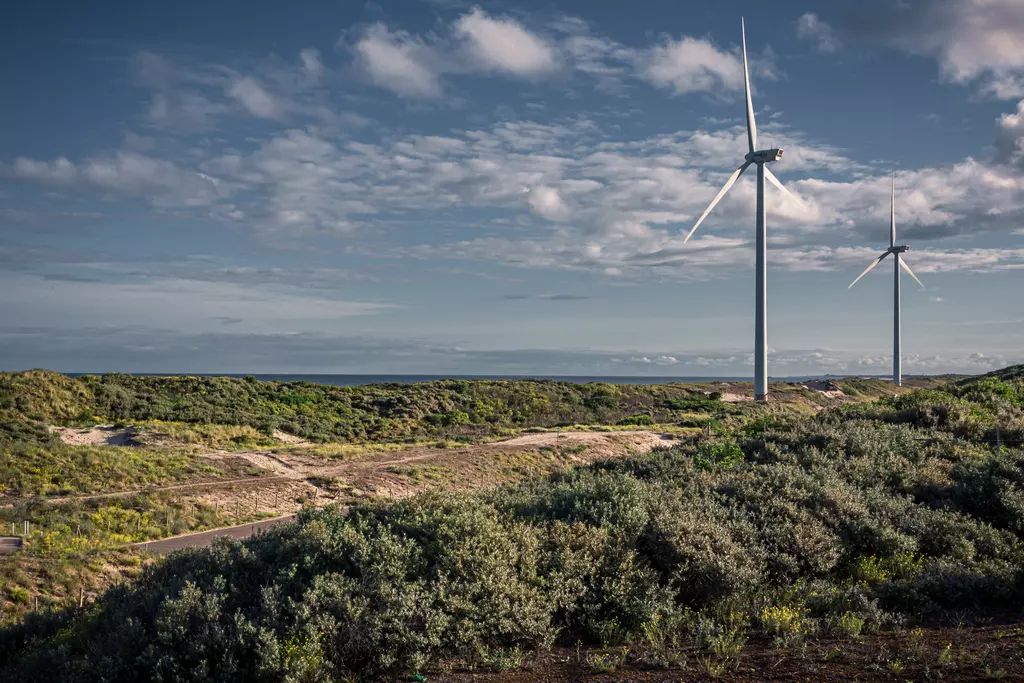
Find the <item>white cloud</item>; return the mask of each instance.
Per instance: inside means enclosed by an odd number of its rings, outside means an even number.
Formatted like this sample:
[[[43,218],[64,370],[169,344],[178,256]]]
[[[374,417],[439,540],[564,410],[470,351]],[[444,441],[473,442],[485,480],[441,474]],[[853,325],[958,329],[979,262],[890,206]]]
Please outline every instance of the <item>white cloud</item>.
[[[841,44],[832,27],[813,13],[806,13],[797,20],[796,27],[798,37],[815,43],[815,48],[820,52],[826,54],[834,53],[840,48]]]
[[[92,188],[105,193],[140,197],[158,206],[192,206],[213,217],[286,239],[318,234],[348,234],[367,228],[376,234],[431,223],[479,229],[482,234],[439,245],[394,247],[394,255],[496,261],[521,267],[585,270],[620,278],[662,277],[689,280],[714,278],[749,266],[755,185],[750,176],[741,179],[687,246],[681,240],[732,170],[722,159],[741,159],[745,145],[742,125],[622,140],[591,119],[557,122],[505,121],[486,129],[452,130],[445,135],[395,135],[372,145],[308,128],[281,130],[245,154],[231,148],[196,163],[195,171],[172,162],[125,151],[76,163],[64,158],[49,162],[21,159],[0,168],[0,174],[51,185]],[[773,266],[799,272],[862,268],[887,242],[890,180],[887,171],[852,162],[841,150],[813,143],[797,132],[769,122],[762,129],[788,150],[777,172],[805,206],[801,207],[770,187],[767,195]],[[908,259],[919,274],[957,270],[992,271],[1018,268],[1021,258],[1015,250],[945,249],[936,241],[968,234],[1010,232],[1024,215],[1024,178],[1012,167],[969,159],[957,164],[904,171],[897,181],[897,222],[899,239],[915,246]],[[492,220],[482,223],[465,219],[465,210],[485,208],[504,221],[500,239],[488,235]],[[846,181],[816,179],[819,170],[854,174]]]
[[[569,217],[569,210],[563,201],[558,191],[554,188],[541,186],[533,189],[529,195],[528,202],[532,210],[539,215],[551,221],[563,221]]]
[[[442,93],[437,62],[432,48],[419,39],[404,31],[391,32],[384,24],[378,23],[369,27],[353,48],[358,55],[366,72],[375,84],[403,96],[422,98],[438,98]]]
[[[189,132],[201,132],[212,128],[217,120],[222,117],[229,111],[229,107],[222,103],[213,102],[202,95],[193,92],[179,91],[157,92],[152,95],[147,114],[148,121],[155,126],[183,130]]]
[[[233,82],[227,93],[241,104],[250,114],[259,118],[278,119],[282,117],[282,109],[279,103],[254,79],[250,77],[245,77]]]
[[[896,9],[861,22],[868,31],[879,35],[909,53],[936,57],[943,77],[953,82],[962,83],[980,80],[984,90],[998,98],[1024,98],[1024,4],[1017,0],[919,0],[912,3],[903,3]]]
[[[661,45],[654,47],[645,58],[646,63],[641,67],[643,76],[652,83],[658,86],[672,89],[677,95],[698,91],[709,91],[716,88],[739,89],[743,87],[742,61],[735,55],[720,51],[708,40],[683,36],[680,40],[669,39]]]
[[[495,72],[533,78],[553,75],[565,67],[592,78],[599,90],[618,95],[626,93],[626,78],[633,77],[681,94],[721,89],[736,90],[743,88],[741,61],[737,54],[720,50],[707,39],[682,36],[677,40],[669,38],[654,47],[629,47],[603,36],[593,35],[585,21],[566,16],[551,24],[552,36],[544,38],[529,30],[516,20],[508,17],[493,18],[477,7],[448,25],[449,33],[418,36],[402,31],[393,31],[380,22],[368,27],[351,47],[361,68],[372,82],[401,96],[413,98],[440,98],[443,93],[444,76]],[[763,77],[776,78],[771,52],[767,56],[752,62],[752,70]],[[578,83],[572,82],[568,86],[574,89]]]
[[[0,175],[57,186],[91,188],[120,195],[142,197],[159,206],[205,206],[214,202],[218,196],[216,188],[206,179],[171,162],[152,158],[132,151],[121,151],[109,156],[95,157],[77,165],[64,157],[48,162],[19,157],[10,167],[0,166]]]
[[[1024,99],[1017,104],[1015,113],[1003,113],[998,120],[995,146],[996,150],[995,158],[997,162],[1006,163],[1014,163],[1024,167]]]
[[[492,18],[478,8],[474,8],[470,13],[463,16],[454,23],[454,30],[457,35],[468,39],[472,55],[488,67],[520,76],[528,76],[550,72],[556,68],[557,64],[554,50],[545,40],[528,31],[518,22],[510,18]]]
[[[675,365],[681,362],[680,360],[673,356],[662,355],[651,358],[646,356],[636,357],[631,357],[626,361],[630,363],[649,364],[662,366]]]
[[[242,73],[226,65],[197,62],[186,55],[181,55],[174,61],[163,55],[141,52],[134,56],[132,63],[135,84],[151,92],[146,117],[151,127],[178,133],[207,132],[230,115],[242,112],[259,118],[281,120],[301,117],[315,120],[320,126],[338,129],[357,123],[359,118],[345,112],[336,112],[329,104],[329,94],[323,83],[329,71],[322,61],[318,49],[307,48],[300,51],[297,62],[288,63],[275,56],[269,56],[249,69],[250,73]],[[128,144],[139,151],[144,150]]]
[[[136,325],[164,326],[187,332],[195,332],[217,328],[223,324],[221,319],[230,318],[244,321],[232,329],[283,332],[295,326],[327,328],[336,327],[338,319],[384,312],[395,307],[389,303],[350,301],[325,297],[300,288],[253,283],[208,282],[170,278],[149,278],[141,282],[94,282],[46,280],[34,275],[10,273],[0,277],[0,310],[6,320],[18,320],[20,325],[50,325],[67,326],[104,324],[108,322],[129,320]]]
[[[326,72],[319,50],[312,48],[307,48],[300,51],[300,58],[302,62],[302,68],[308,76],[314,79],[318,79]]]

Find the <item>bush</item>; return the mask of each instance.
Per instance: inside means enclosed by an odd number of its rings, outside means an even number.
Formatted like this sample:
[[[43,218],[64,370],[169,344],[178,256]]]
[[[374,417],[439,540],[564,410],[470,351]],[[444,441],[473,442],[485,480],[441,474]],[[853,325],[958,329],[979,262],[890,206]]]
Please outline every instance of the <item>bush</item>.
[[[659,660],[671,659],[670,644],[682,633],[713,652],[706,665],[721,667],[743,644],[749,624],[782,645],[795,644],[821,628],[850,636],[953,609],[1006,607],[1024,601],[1020,453],[995,454],[984,441],[990,401],[1007,399],[999,385],[959,397],[959,389],[913,394],[799,419],[770,415],[729,435],[472,495],[431,494],[400,502],[303,512],[297,522],[242,542],[223,540],[210,549],[183,552],[147,568],[138,581],[107,592],[88,611],[47,612],[0,632],[0,677],[12,680],[330,680],[395,676],[458,660],[500,669],[556,642],[611,645],[644,641]],[[367,391],[346,393],[349,407],[379,402],[374,420],[347,422],[353,431],[398,431],[398,415],[445,416],[439,422],[469,420],[548,415],[560,404],[516,386],[485,411],[473,383],[437,383],[434,393],[419,398]],[[639,413],[618,403],[629,391],[592,384],[571,395],[578,410],[623,410],[620,420]],[[303,402],[274,403],[274,407],[324,405],[328,393]],[[274,390],[309,397],[316,389],[299,384]],[[295,413],[296,425],[317,423],[325,413]],[[653,417],[659,408],[655,402],[641,409]]]

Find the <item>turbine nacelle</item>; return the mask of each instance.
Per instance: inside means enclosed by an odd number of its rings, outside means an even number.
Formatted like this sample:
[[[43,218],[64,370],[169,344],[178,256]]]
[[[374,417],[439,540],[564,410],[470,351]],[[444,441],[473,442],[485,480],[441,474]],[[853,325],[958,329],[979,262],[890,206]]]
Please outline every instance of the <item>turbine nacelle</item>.
[[[910,247],[906,245],[896,245],[898,246],[893,246],[889,248],[888,253],[897,254],[904,253],[910,250]]]
[[[780,161],[784,153],[782,149],[778,148],[774,148],[770,149],[747,153],[744,160],[748,163],[768,163]]]

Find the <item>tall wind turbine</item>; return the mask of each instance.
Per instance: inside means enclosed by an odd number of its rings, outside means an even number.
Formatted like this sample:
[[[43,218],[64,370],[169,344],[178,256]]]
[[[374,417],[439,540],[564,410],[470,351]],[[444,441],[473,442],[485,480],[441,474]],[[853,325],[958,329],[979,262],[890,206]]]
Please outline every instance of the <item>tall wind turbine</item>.
[[[891,200],[890,229],[890,246],[888,250],[880,255],[848,288],[850,288],[889,255],[893,254],[895,259],[894,266],[894,330],[893,363],[893,381],[897,386],[901,385],[901,304],[900,271],[901,266],[923,289],[924,286],[900,255],[911,248],[906,245],[896,245],[895,209],[895,173],[893,177]]]
[[[745,38],[745,25],[741,18],[742,49],[745,85],[747,133],[749,150],[745,157],[745,162],[732,175],[684,239],[685,244],[713,209],[733,186],[743,172],[752,164],[757,165],[756,241],[755,350],[754,356],[755,368],[754,388],[755,400],[767,400],[768,390],[767,374],[766,249],[766,216],[764,199],[765,179],[769,181],[788,196],[799,202],[781,183],[765,164],[781,160],[783,149],[757,150],[757,129],[752,101]]]

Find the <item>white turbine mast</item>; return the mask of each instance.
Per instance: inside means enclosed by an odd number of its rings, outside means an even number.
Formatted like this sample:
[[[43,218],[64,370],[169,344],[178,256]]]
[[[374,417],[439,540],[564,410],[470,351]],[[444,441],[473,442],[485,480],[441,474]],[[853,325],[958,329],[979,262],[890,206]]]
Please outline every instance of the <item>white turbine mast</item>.
[[[890,248],[883,253],[863,272],[849,285],[848,290],[890,254],[894,254],[894,323],[893,360],[893,381],[896,386],[901,385],[901,302],[900,273],[901,266],[924,289],[924,285],[900,256],[911,248],[906,245],[896,245],[895,206],[895,173],[892,182],[890,222]]]
[[[766,179],[789,197],[800,203],[782,184],[765,164],[780,161],[784,150],[777,148],[757,150],[757,129],[752,101],[745,38],[745,24],[741,18],[742,51],[745,83],[747,134],[749,149],[744,162],[731,176],[684,239],[685,244],[717,204],[733,186],[743,172],[752,164],[757,165],[756,246],[755,326],[754,359],[755,366],[754,391],[755,400],[767,400],[768,395],[767,356],[766,219],[764,192]]]

